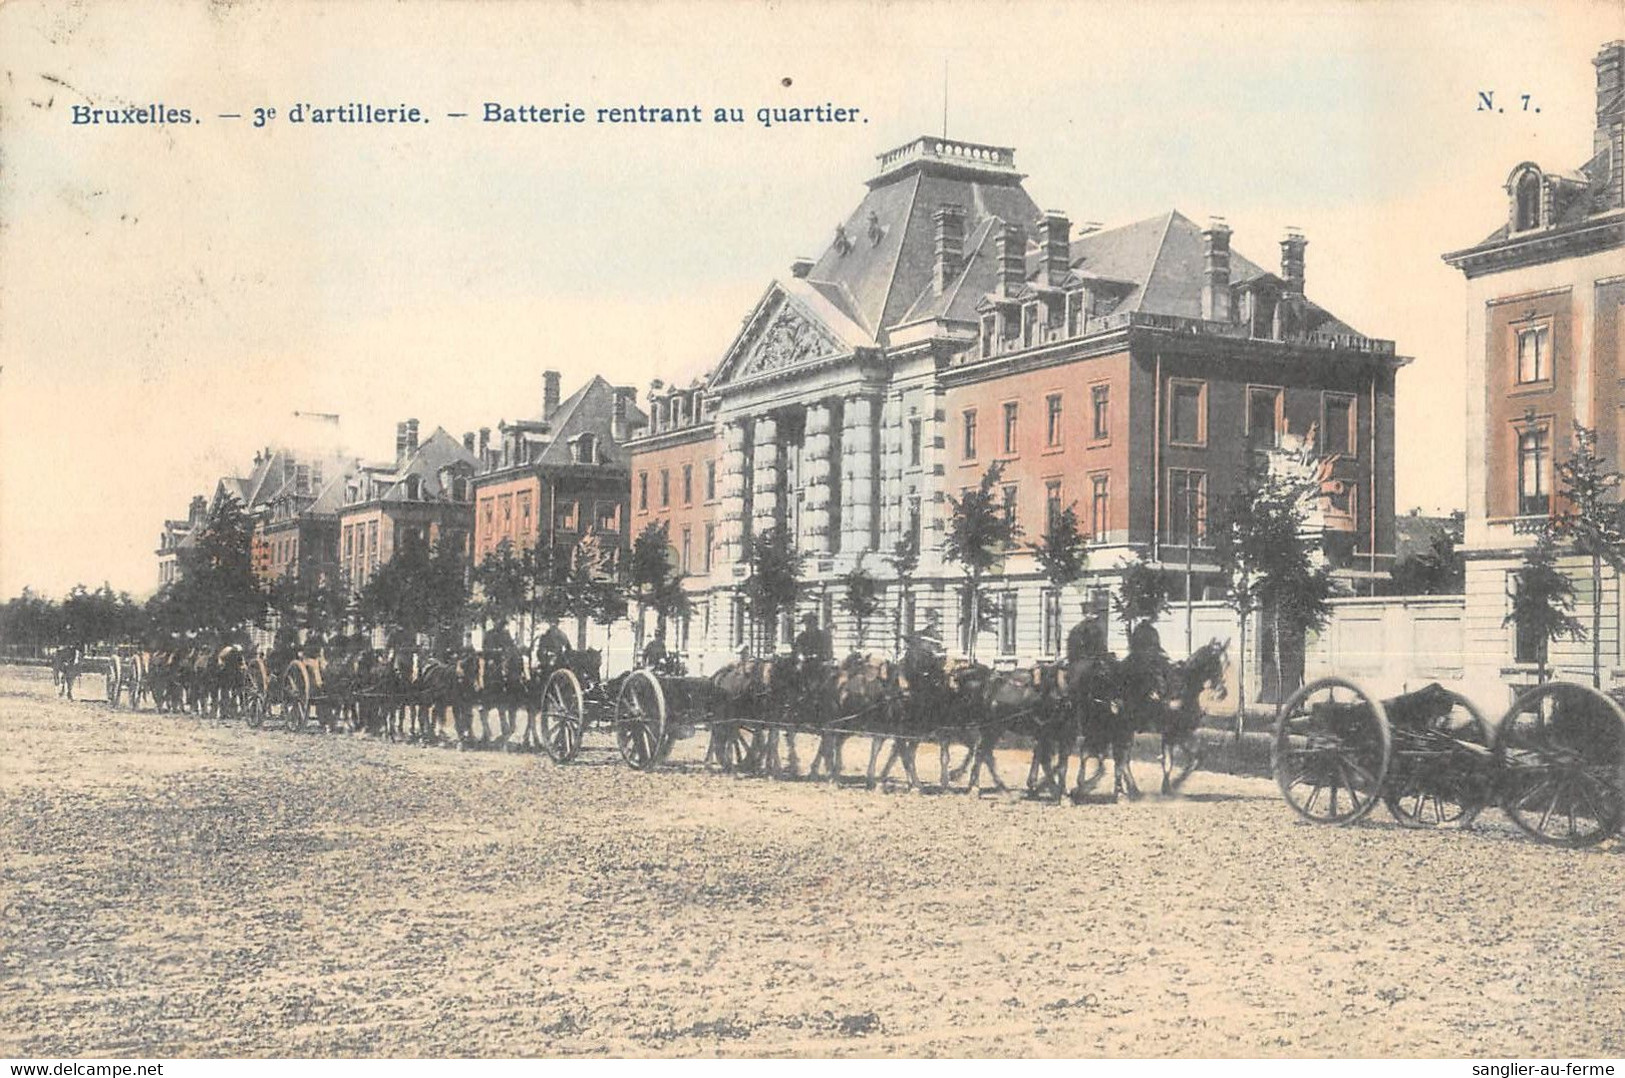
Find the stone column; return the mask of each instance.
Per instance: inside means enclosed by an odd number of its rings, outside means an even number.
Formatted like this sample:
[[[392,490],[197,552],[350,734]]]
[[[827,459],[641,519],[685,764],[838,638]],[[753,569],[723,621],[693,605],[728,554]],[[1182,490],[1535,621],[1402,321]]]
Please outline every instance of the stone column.
[[[814,556],[830,553],[831,449],[831,409],[829,403],[822,401],[808,406],[802,452],[802,481],[805,491],[802,526],[802,533],[798,538],[800,549]]]
[[[752,534],[757,537],[777,525],[781,514],[781,500],[783,496],[783,475],[777,435],[778,425],[775,419],[766,416],[755,419],[752,445]]]
[[[747,463],[747,450],[744,424],[736,419],[723,424],[723,449],[718,480],[719,513],[718,556],[719,565],[730,565],[744,558],[743,542],[745,503],[745,482]]]
[[[843,529],[842,552],[856,557],[860,552],[874,549],[876,485],[876,429],[875,402],[871,397],[859,396],[848,399],[845,405],[842,437],[843,459]]]
[[[905,425],[903,395],[898,392],[889,394],[882,407],[881,454],[879,473],[881,492],[880,547],[881,552],[889,552],[901,536],[902,531],[905,455]]]

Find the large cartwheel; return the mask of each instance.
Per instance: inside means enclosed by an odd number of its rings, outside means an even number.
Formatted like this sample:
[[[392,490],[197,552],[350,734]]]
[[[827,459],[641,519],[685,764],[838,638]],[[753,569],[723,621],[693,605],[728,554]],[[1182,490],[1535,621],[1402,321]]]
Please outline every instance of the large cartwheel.
[[[586,726],[585,697],[579,678],[569,668],[561,667],[552,672],[544,686],[541,704],[542,731],[544,748],[555,763],[565,763],[574,759],[580,750]]]
[[[246,726],[257,729],[261,727],[272,711],[273,684],[265,659],[256,655],[245,663],[242,714]]]
[[[296,731],[303,729],[312,713],[313,703],[316,692],[315,678],[305,661],[295,660],[289,664],[282,679],[282,694],[277,709],[278,716],[286,729]]]
[[[1594,845],[1619,832],[1625,821],[1625,713],[1611,699],[1586,686],[1554,681],[1522,694],[1499,724],[1493,726],[1461,695],[1434,685],[1425,717],[1395,722],[1389,710],[1422,695],[1412,694],[1383,702],[1352,680],[1330,676],[1305,685],[1280,706],[1275,725],[1271,764],[1285,800],[1301,816],[1316,823],[1349,824],[1367,815],[1381,799],[1399,822],[1411,828],[1469,824],[1485,806],[1497,803],[1516,826],[1542,843],[1574,847]]]
[[[1502,808],[1517,827],[1543,843],[1572,847],[1592,846],[1618,833],[1625,822],[1625,712],[1612,699],[1585,685],[1550,681],[1520,696],[1500,723],[1496,757],[1501,765],[1500,788]]]
[[[630,672],[623,682],[616,697],[614,712],[614,723],[617,745],[625,762],[635,769],[650,770],[661,762],[671,747],[666,697],[658,679],[650,670],[640,668]]]

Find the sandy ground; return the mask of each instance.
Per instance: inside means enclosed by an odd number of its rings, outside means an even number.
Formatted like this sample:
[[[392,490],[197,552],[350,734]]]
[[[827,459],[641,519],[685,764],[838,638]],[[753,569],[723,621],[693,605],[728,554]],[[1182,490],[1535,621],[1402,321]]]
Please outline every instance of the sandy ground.
[[[543,758],[393,745],[359,737],[248,731],[239,725],[57,702],[42,670],[0,669],[0,1056],[1003,1055],[1288,1055],[1617,1056],[1625,1052],[1624,858],[1618,844],[1580,853],[1539,847],[1494,821],[1474,833],[1404,831],[1381,818],[1340,831],[1298,823],[1267,781],[1198,773],[1183,799],[1086,806],[865,790],[707,774],[686,742],[669,769],[632,773],[591,737],[584,762],[560,769]]]

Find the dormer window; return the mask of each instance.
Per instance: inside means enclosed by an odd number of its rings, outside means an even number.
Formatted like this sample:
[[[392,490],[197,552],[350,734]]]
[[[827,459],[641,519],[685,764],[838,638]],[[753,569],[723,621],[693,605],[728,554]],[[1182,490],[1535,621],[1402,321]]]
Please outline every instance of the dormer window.
[[[1039,304],[1036,300],[1023,305],[1022,314],[1022,329],[1021,336],[1023,347],[1032,347],[1036,342],[1039,321]]]
[[[1085,317],[1084,309],[1085,293],[1080,289],[1067,292],[1065,296],[1065,317],[1066,333],[1068,337],[1078,336]]]
[[[993,353],[996,330],[996,315],[990,311],[981,318],[981,344],[980,353],[982,358],[990,357]]]
[[[407,500],[419,500],[421,497],[421,479],[416,475],[407,477],[403,484],[404,496]]]
[[[590,433],[584,433],[573,442],[573,458],[576,463],[592,464],[597,462],[597,449],[595,436]]]
[[[1515,210],[1514,231],[1524,231],[1539,227],[1541,223],[1541,177],[1537,171],[1531,170],[1525,172],[1518,180],[1515,187]]]

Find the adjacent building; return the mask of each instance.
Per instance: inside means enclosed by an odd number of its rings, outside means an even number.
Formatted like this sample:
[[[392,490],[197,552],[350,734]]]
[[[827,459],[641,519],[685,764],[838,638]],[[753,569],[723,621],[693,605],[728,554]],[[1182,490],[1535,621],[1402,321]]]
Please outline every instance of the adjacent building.
[[[339,567],[351,590],[360,591],[382,564],[387,564],[398,551],[412,545],[436,552],[449,548],[466,558],[473,529],[473,480],[478,468],[472,432],[460,441],[438,426],[420,445],[418,419],[409,419],[397,425],[395,455],[391,463],[360,465],[345,480],[341,504],[337,510]]]
[[[1517,164],[1505,179],[1506,218],[1488,237],[1443,259],[1464,273],[1467,290],[1467,512],[1464,551],[1468,560],[1465,650],[1473,677],[1514,681],[1531,677],[1544,645],[1537,635],[1503,625],[1521,553],[1558,506],[1555,464],[1570,453],[1575,422],[1597,430],[1601,451],[1617,470],[1621,465],[1625,419],[1625,336],[1620,332],[1625,295],[1625,88],[1622,84],[1625,42],[1605,44],[1596,56],[1596,116],[1591,157],[1576,169],[1553,170],[1531,160]],[[1584,572],[1572,565],[1585,623],[1593,602],[1601,602],[1603,652],[1614,679],[1625,679],[1620,626],[1620,580],[1607,570],[1601,596],[1592,596],[1588,562]],[[1590,642],[1552,644],[1550,659],[1561,675],[1590,677],[1592,654]]]
[[[623,445],[631,431],[646,423],[632,387],[616,387],[597,375],[567,398],[561,398],[559,371],[544,371],[541,413],[537,417],[499,423],[494,443],[489,428],[480,430],[475,451],[479,469],[473,480],[474,505],[472,559],[476,565],[505,545],[512,550],[556,551],[566,557],[586,536],[593,536],[611,564],[617,564],[628,545],[629,477],[628,454]]]
[[[750,637],[742,590],[751,538],[771,527],[785,527],[807,558],[803,606],[836,629],[836,647],[858,646],[851,620],[840,615],[840,577],[860,564],[887,582],[885,627],[863,646],[885,646],[934,609],[949,640],[967,641],[958,570],[941,556],[952,496],[976,485],[992,462],[1001,465],[1001,498],[1029,539],[1037,539],[1059,507],[1074,506],[1091,541],[1090,578],[1065,596],[1047,586],[1029,552],[1010,557],[998,582],[999,626],[977,651],[1010,658],[1057,654],[1083,600],[1113,586],[1120,565],[1136,555],[1171,570],[1199,596],[1212,592],[1217,578],[1206,530],[1207,505],[1239,480],[1251,445],[1274,446],[1290,436],[1334,457],[1318,513],[1334,564],[1353,589],[1369,589],[1387,576],[1393,555],[1394,374],[1405,363],[1391,341],[1364,336],[1307,297],[1305,236],[1292,231],[1281,241],[1277,271],[1232,250],[1230,229],[1220,220],[1202,226],[1175,211],[1119,228],[1073,227],[1066,214],[1042,211],[1027,193],[1011,149],[924,136],[882,155],[863,199],[818,258],[796,260],[788,277],[771,283],[712,372],[693,385],[651,385],[649,425],[632,440],[632,531],[664,521],[694,598],[694,614],[676,642],[700,662],[719,661]],[[921,562],[905,590],[885,558],[910,533],[919,540]]]

